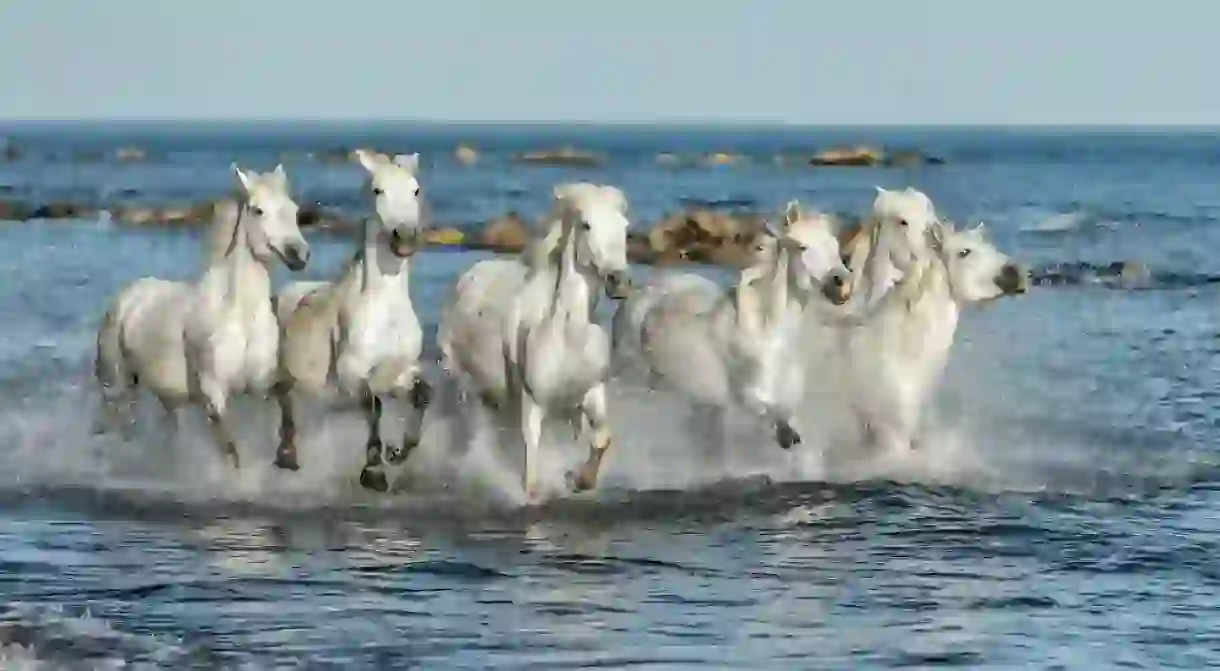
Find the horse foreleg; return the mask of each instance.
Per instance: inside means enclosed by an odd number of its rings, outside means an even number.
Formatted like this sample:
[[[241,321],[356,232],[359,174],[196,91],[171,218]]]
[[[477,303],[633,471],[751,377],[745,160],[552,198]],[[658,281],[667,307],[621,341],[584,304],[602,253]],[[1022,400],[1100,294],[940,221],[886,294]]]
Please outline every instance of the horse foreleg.
[[[543,407],[527,393],[523,393],[521,401],[521,428],[525,446],[524,481],[524,487],[527,498],[531,503],[536,502],[539,494],[538,487],[538,454],[541,442],[544,416],[545,412]]]
[[[383,446],[380,434],[380,427],[383,405],[381,398],[370,391],[366,393],[364,400],[364,406],[368,428],[368,439],[366,445],[366,461],[359,478],[360,483],[364,488],[382,493],[388,491],[388,481],[384,471],[383,454]]]
[[[422,376],[417,374],[413,383],[407,394],[408,410],[401,448],[387,448],[386,458],[389,463],[395,465],[403,463],[414,449],[418,446],[422,438],[423,423],[427,409],[431,403],[433,395],[433,388]]]
[[[296,443],[296,432],[291,383],[284,382],[273,386],[272,393],[276,399],[281,414],[280,437],[280,442],[277,448],[274,465],[285,470],[298,471],[299,467]]]
[[[589,490],[596,486],[602,461],[612,442],[612,434],[608,420],[606,390],[605,384],[599,384],[585,394],[581,406],[584,416],[588,421],[592,436],[588,458],[576,472],[568,474],[569,484],[572,489],[577,492]]]
[[[205,408],[212,433],[223,458],[227,458],[234,469],[240,469],[240,459],[235,440],[227,419],[225,399],[221,397],[208,399]]]

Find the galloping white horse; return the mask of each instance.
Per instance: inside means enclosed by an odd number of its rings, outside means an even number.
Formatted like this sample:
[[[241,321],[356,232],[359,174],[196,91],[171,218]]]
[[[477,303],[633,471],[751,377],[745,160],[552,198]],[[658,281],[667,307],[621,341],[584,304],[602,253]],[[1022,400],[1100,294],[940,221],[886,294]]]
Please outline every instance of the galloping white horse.
[[[1001,253],[986,239],[982,225],[971,230],[955,231],[950,224],[938,222],[929,227],[929,241],[933,255],[921,262],[865,313],[853,316],[843,328],[847,373],[842,379],[855,388],[850,391],[869,445],[886,451],[910,449],[919,427],[923,407],[934,392],[948,359],[962,308],[970,304],[1023,293],[1028,289],[1028,270]]]
[[[743,271],[736,286],[727,292],[710,280],[696,275],[674,274],[649,285],[621,305],[614,319],[616,353],[623,361],[633,345],[649,373],[651,384],[680,392],[695,402],[692,425],[712,430],[717,449],[723,449],[720,433],[721,411],[727,404],[742,406],[772,423],[777,444],[785,450],[802,441],[793,424],[794,403],[799,400],[803,369],[797,340],[806,306],[818,295],[835,305],[843,305],[852,295],[851,275],[840,259],[839,248],[829,217],[820,213],[803,214],[794,200],[788,204],[781,232],[769,228],[757,241],[753,263]]]
[[[226,416],[230,397],[243,391],[264,395],[274,383],[278,345],[278,328],[271,301],[270,265],[276,257],[294,272],[306,267],[311,252],[298,227],[298,206],[290,196],[288,181],[282,165],[263,175],[232,165],[243,189],[241,203],[225,201],[217,205],[207,267],[200,281],[190,284],[148,277],[136,281],[119,292],[105,316],[98,333],[95,375],[101,385],[106,417],[113,420],[121,402],[130,407],[140,386],[152,391],[172,418],[175,410],[190,403],[203,406],[220,449],[236,469],[240,459]]]
[[[539,494],[538,454],[545,418],[556,413],[567,418],[579,409],[593,434],[588,459],[576,473],[569,473],[569,486],[580,492],[596,485],[601,462],[612,441],[607,415],[606,384],[609,373],[609,340],[603,328],[593,320],[600,292],[615,300],[626,296],[631,284],[626,254],[627,199],[616,187],[584,183],[558,185],[554,190],[554,206],[545,236],[531,245],[521,259],[492,259],[475,264],[457,282],[452,299],[443,314],[438,334],[444,365],[449,374],[477,392],[483,403],[502,417],[516,408],[525,445],[524,488],[528,499],[536,501]]]
[[[382,460],[400,464],[419,443],[424,413],[431,396],[430,386],[421,375],[422,330],[409,292],[409,260],[419,248],[425,224],[418,173],[418,154],[389,156],[361,149],[353,156],[368,171],[376,216],[365,221],[357,251],[336,282],[302,282],[287,286],[277,299],[277,311],[281,326],[280,379],[274,391],[281,409],[281,435],[275,463],[279,468],[298,470],[294,402],[300,393],[316,396],[335,386],[346,399],[359,401],[364,406],[369,432],[360,483],[366,488],[382,492],[389,488]],[[384,400],[406,397],[410,408],[401,448],[384,447],[379,430]]]
[[[876,186],[876,194],[870,219],[853,238],[843,244],[843,254],[855,278],[855,293],[862,301],[865,308],[872,306],[896,283],[910,272],[918,270],[931,254],[929,246],[929,230],[938,220],[933,202],[924,193],[909,187],[901,191],[892,191]]]

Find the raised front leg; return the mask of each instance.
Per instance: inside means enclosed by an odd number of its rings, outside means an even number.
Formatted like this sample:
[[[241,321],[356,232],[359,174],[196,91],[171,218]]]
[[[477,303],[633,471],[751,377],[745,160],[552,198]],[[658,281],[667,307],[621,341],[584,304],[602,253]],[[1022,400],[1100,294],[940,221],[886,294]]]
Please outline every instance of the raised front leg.
[[[296,431],[295,418],[293,410],[292,387],[290,383],[280,383],[272,387],[272,393],[275,397],[281,413],[280,442],[276,452],[274,464],[279,468],[296,472],[299,468],[296,442]]]
[[[586,394],[581,404],[581,408],[590,428],[591,441],[589,454],[584,464],[574,473],[568,473],[569,485],[576,492],[585,491],[596,487],[602,461],[612,442],[612,434],[608,420],[606,390],[604,383],[597,385]]]
[[[388,490],[388,481],[385,473],[383,459],[383,446],[380,435],[380,427],[382,412],[382,400],[376,395],[369,392],[364,400],[364,404],[368,426],[368,438],[365,449],[366,457],[366,462],[360,474],[360,484],[367,489],[383,493]]]
[[[524,487],[527,499],[531,503],[537,502],[539,496],[538,485],[538,454],[541,442],[544,417],[545,413],[543,407],[527,394],[523,394],[521,402],[521,426],[525,448],[524,471]]]
[[[401,446],[397,448],[387,447],[386,458],[389,463],[396,465],[403,463],[414,449],[418,446],[422,438],[423,423],[427,409],[431,403],[433,395],[432,386],[421,376],[417,374],[414,382],[407,394],[407,409],[406,425]]]

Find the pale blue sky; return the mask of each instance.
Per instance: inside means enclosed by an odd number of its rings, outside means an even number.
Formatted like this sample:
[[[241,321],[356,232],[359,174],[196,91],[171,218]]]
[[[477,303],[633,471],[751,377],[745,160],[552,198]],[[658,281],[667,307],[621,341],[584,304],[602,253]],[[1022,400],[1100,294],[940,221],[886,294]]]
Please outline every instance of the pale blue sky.
[[[448,120],[754,120],[817,124],[1059,123],[1064,124],[1214,124],[1220,121],[1220,88],[1215,31],[1220,24],[1220,3],[1197,0],[1149,2],[1086,0],[612,0],[1,0],[0,5],[0,118],[406,118]]]

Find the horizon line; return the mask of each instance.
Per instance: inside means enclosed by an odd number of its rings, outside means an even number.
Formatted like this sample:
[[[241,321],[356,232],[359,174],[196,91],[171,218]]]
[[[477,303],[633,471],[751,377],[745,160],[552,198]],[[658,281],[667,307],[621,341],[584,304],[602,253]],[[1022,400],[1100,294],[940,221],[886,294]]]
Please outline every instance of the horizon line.
[[[1166,122],[1147,123],[1115,122],[1032,122],[1012,123],[990,122],[940,122],[918,123],[898,122],[878,123],[798,122],[769,119],[725,119],[677,118],[608,120],[536,119],[529,120],[401,118],[388,117],[374,118],[341,117],[321,118],[295,117],[167,117],[163,116],[131,117],[112,116],[82,117],[0,117],[0,125],[73,124],[181,124],[204,125],[265,124],[303,124],[332,125],[351,124],[439,126],[492,126],[613,127],[617,126],[646,127],[683,126],[687,127],[824,129],[879,128],[914,129],[1145,129],[1220,129],[1220,123]]]

